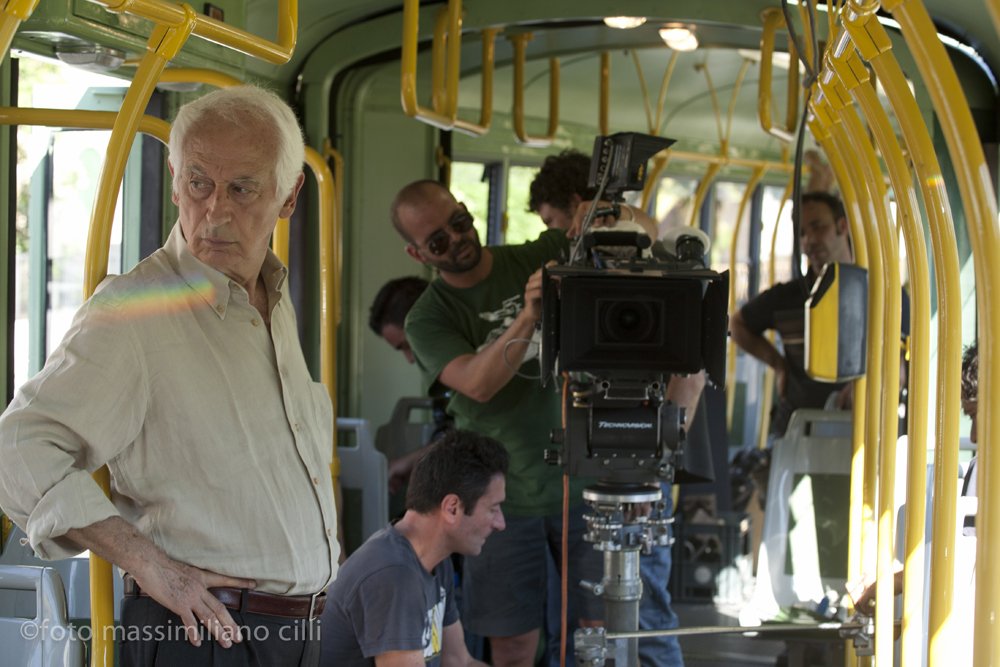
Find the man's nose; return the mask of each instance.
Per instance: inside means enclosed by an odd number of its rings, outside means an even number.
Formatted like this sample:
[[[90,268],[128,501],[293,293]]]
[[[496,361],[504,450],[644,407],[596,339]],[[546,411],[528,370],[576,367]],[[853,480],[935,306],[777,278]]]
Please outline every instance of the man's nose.
[[[498,511],[497,515],[492,524],[493,530],[497,531],[501,531],[505,529],[505,520],[502,511]]]
[[[231,202],[226,188],[216,187],[208,200],[208,205],[206,214],[206,218],[210,224],[218,226],[226,224],[230,220],[231,214]]]

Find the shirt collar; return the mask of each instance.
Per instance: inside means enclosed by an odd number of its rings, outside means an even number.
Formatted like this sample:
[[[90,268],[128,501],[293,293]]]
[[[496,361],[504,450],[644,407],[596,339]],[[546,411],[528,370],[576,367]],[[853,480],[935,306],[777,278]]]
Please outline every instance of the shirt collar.
[[[224,319],[233,287],[240,285],[221,272],[199,260],[190,253],[178,220],[170,233],[164,247],[171,264],[188,286],[202,297],[221,319]],[[269,303],[276,304],[281,297],[281,291],[287,276],[287,269],[272,251],[268,250],[260,272],[268,292]]]

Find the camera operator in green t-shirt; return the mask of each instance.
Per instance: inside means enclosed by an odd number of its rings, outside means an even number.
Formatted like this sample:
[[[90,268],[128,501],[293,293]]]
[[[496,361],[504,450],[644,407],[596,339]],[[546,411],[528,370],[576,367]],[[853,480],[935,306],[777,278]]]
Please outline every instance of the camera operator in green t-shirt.
[[[547,549],[552,551],[558,564],[562,533],[562,470],[545,464],[542,451],[550,444],[550,431],[561,426],[562,397],[555,387],[543,388],[539,381],[538,345],[532,343],[541,312],[541,266],[568,255],[569,243],[565,230],[547,230],[538,240],[519,246],[482,247],[468,212],[440,182],[419,181],[403,188],[392,203],[391,223],[407,243],[406,252],[418,262],[436,267],[439,272],[407,316],[404,331],[415,361],[428,385],[438,382],[456,391],[449,408],[458,428],[472,430],[501,442],[512,456],[503,508],[508,527],[489,541],[479,557],[465,559],[463,625],[474,634],[489,637],[495,664],[532,665],[544,612]],[[581,539],[586,528],[583,516],[582,489],[590,480],[570,480],[569,568],[572,614],[584,625],[599,624],[603,614],[603,601],[574,583],[584,579],[595,581],[602,579],[602,556]]]

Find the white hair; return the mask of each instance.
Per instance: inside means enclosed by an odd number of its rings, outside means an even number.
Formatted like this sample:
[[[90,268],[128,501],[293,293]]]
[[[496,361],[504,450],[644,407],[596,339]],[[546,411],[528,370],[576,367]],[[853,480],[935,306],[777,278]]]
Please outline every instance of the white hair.
[[[169,144],[169,157],[175,171],[173,189],[177,189],[177,180],[182,160],[183,146],[192,129],[221,118],[241,126],[256,122],[268,124],[274,127],[278,142],[277,160],[275,165],[276,195],[283,199],[289,195],[301,173],[305,157],[304,139],[295,114],[289,106],[275,94],[253,84],[216,90],[180,108],[171,128]]]

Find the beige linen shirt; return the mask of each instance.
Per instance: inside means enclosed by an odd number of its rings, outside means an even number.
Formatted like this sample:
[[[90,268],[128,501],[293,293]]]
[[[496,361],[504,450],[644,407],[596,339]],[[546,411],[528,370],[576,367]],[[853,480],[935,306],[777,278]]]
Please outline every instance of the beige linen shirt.
[[[270,251],[262,267],[271,317],[271,334],[241,285],[191,256],[177,223],[164,246],[125,275],[108,278],[78,312],[66,336],[39,374],[26,383],[0,419],[0,507],[25,531],[34,550],[44,559],[66,558],[83,550],[64,533],[120,514],[173,559],[222,574],[256,579],[258,591],[286,595],[309,595],[326,588],[335,576],[339,551],[331,474],[333,426],[331,401],[324,385],[312,381],[300,347],[294,311],[286,292],[286,269]],[[110,502],[90,476],[104,463],[111,469],[113,491]]]

